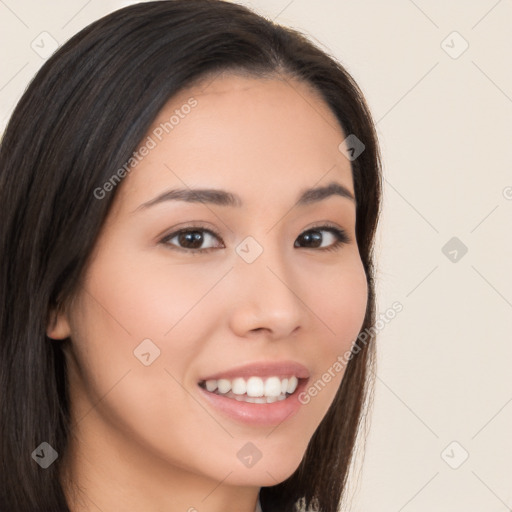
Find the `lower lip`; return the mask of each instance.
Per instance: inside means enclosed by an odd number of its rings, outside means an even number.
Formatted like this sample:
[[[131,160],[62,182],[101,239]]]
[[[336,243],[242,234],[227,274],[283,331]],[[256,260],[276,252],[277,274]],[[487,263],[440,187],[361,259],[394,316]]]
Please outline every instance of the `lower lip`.
[[[207,399],[208,403],[228,417],[242,423],[259,426],[276,426],[295,415],[299,410],[302,405],[298,398],[299,394],[305,389],[308,379],[301,379],[294,393],[283,400],[265,404],[260,404],[240,401],[210,392],[199,386],[198,387],[202,394]]]

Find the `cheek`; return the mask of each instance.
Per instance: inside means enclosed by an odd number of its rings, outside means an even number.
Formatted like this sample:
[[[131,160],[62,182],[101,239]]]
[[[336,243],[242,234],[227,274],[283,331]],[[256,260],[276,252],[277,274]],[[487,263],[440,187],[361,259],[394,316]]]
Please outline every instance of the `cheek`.
[[[127,418],[143,418],[151,409],[158,417],[159,407],[171,398],[177,401],[182,396],[178,382],[186,381],[187,369],[200,350],[201,337],[195,337],[188,331],[198,310],[197,304],[210,285],[197,283],[194,279],[185,279],[180,271],[159,268],[151,265],[135,265],[126,252],[124,258],[117,258],[114,250],[92,267],[84,284],[85,292],[76,310],[72,327],[74,348],[84,377],[84,384],[89,387],[93,395],[101,396],[119,381],[118,390],[112,392],[112,404],[121,417],[124,413]],[[162,425],[170,419],[161,413]]]
[[[311,283],[311,288],[317,290],[316,294],[311,293],[309,297],[310,303],[316,305],[315,312],[324,327],[324,341],[331,351],[338,353],[339,350],[349,348],[359,333],[366,313],[368,288],[366,276],[363,265],[356,250],[354,254],[350,254],[339,266],[326,269],[316,273],[316,283]]]
[[[366,276],[363,265],[357,253],[353,257],[347,258],[336,268],[332,267],[316,273],[315,281],[316,287],[310,285],[310,289],[317,289],[316,293],[308,292],[308,304],[314,304],[317,324],[314,348],[308,347],[310,360],[315,362],[315,372],[300,400],[309,411],[310,417],[319,419],[323,417],[331,404],[342,381],[352,347],[362,327],[366,313],[368,288]]]
[[[194,270],[172,263],[159,252],[159,257],[150,257],[143,251],[134,251],[133,247],[122,243],[113,243],[104,251],[101,259],[91,269],[85,287],[111,317],[107,320],[119,334],[129,335],[133,342],[147,338],[153,339],[170,339],[180,328],[183,323],[193,322],[201,308],[200,302],[223,273],[222,269],[207,266],[195,266]]]
[[[113,402],[117,406],[125,402],[129,417],[140,414],[142,405],[157,412],[160,405],[170,399],[179,400],[182,395],[179,383],[187,381],[188,370],[201,351],[208,329],[218,315],[208,300],[203,300],[224,270],[220,269],[204,269],[199,272],[185,271],[176,265],[170,265],[161,259],[148,264],[143,255],[111,245],[91,267],[84,284],[85,292],[74,316],[73,337],[80,364],[87,373],[87,381],[94,389],[95,394],[100,396],[120,379],[124,395]],[[165,413],[161,418],[164,425]]]
[[[186,380],[187,370],[200,348],[193,344],[194,338],[185,332],[186,322],[178,323],[185,306],[170,310],[169,290],[160,283],[156,285],[148,273],[134,273],[130,279],[126,279],[126,266],[96,266],[84,285],[87,291],[77,303],[71,324],[73,348],[78,367],[72,374],[72,402],[77,405],[77,417],[88,419],[83,428],[97,429],[102,433],[106,432],[101,425],[108,424],[117,432],[123,432],[143,448],[139,463],[144,464],[148,455],[165,453],[178,466],[187,467],[192,454],[183,439],[200,439],[204,432],[204,412],[183,390],[181,383]],[[149,353],[150,365],[143,364],[145,353]],[[138,349],[144,339],[150,339],[151,343],[145,342],[143,351]],[[191,293],[184,302],[198,299]],[[115,444],[119,439],[108,439]],[[92,418],[101,417],[101,422]],[[182,294],[179,289],[174,293]]]

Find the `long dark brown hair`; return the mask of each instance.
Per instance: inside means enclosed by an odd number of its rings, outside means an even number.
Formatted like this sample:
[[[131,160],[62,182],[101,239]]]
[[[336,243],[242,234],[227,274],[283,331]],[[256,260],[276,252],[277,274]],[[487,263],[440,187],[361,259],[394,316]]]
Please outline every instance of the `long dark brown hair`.
[[[40,69],[18,103],[3,135],[0,151],[0,512],[70,512],[59,477],[59,464],[71,436],[65,361],[60,344],[48,339],[46,331],[49,312],[60,307],[73,296],[117,190],[98,200],[94,193],[131,157],[162,107],[175,94],[198,79],[234,69],[257,77],[281,74],[311,85],[327,103],[347,135],[352,134],[365,144],[364,152],[351,162],[356,200],[356,237],[368,284],[368,304],[362,331],[375,322],[375,301],[373,244],[381,203],[381,165],[374,123],[361,91],[344,67],[297,31],[276,24],[239,5],[219,0],[168,0],[136,4],[111,13],[86,27],[60,48]],[[373,391],[374,337],[369,338],[351,358],[333,403],[312,438],[298,468],[286,481],[259,491],[264,512],[292,512],[297,501],[314,511],[335,512],[345,489],[358,432],[366,413],[365,400]],[[44,441],[56,450],[60,457],[45,470],[32,459],[32,452]]]

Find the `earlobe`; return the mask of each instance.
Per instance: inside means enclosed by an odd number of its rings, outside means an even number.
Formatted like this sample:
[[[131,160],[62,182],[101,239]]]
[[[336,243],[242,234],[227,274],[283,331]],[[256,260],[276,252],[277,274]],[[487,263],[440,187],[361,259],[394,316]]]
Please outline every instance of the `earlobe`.
[[[66,313],[63,311],[58,311],[57,309],[53,309],[50,313],[46,331],[47,336],[52,339],[58,340],[67,338],[71,335],[71,331],[67,317]]]

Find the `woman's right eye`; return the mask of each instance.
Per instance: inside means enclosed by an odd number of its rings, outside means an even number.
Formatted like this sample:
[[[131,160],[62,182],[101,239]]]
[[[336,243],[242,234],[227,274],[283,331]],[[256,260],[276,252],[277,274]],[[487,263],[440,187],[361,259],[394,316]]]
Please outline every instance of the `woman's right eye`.
[[[172,249],[192,253],[192,254],[205,253],[209,252],[217,248],[221,248],[224,246],[218,247],[210,247],[202,249],[199,247],[205,242],[205,236],[201,233],[206,233],[207,235],[206,240],[209,236],[213,238],[221,239],[219,234],[209,229],[201,227],[186,227],[168,235],[161,240],[161,242],[169,245]],[[186,245],[182,247],[170,242],[170,241],[176,238],[179,244]]]

